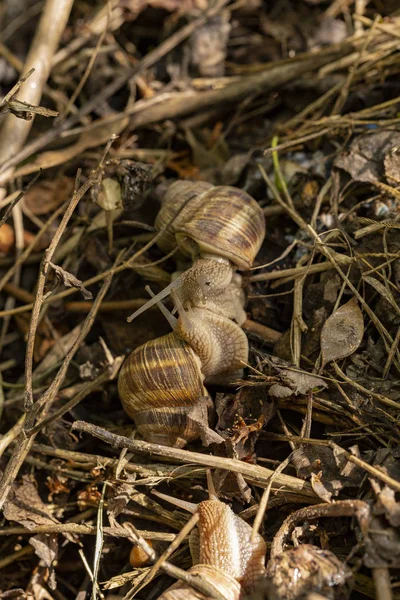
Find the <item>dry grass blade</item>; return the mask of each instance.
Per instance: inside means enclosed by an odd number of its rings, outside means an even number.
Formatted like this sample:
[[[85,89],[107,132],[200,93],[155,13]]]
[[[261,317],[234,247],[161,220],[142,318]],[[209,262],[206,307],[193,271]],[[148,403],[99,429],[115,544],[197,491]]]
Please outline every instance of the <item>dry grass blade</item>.
[[[238,460],[197,453],[140,441],[132,440],[123,436],[116,435],[104,429],[88,423],[78,421],[74,423],[73,429],[79,431],[88,433],[119,449],[126,448],[133,452],[161,456],[165,458],[179,461],[186,464],[191,463],[205,466],[211,468],[223,469],[240,473],[250,482],[263,488],[269,485],[270,479],[274,472],[257,465],[251,465]],[[311,501],[317,499],[309,484],[295,477],[279,474],[274,480],[274,486],[276,490],[285,493],[293,492],[293,499],[298,493],[299,499],[307,497]]]

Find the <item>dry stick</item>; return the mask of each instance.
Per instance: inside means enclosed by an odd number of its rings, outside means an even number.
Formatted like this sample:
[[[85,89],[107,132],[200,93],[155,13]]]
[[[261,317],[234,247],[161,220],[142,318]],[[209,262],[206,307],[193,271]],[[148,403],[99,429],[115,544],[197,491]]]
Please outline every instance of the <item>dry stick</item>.
[[[103,302],[99,309],[99,312],[131,311],[143,307],[148,301],[148,299],[142,298],[134,298],[136,299],[113,301],[107,301]],[[67,302],[64,306],[65,311],[76,313],[87,313],[90,309],[92,305],[92,301],[78,301],[76,302]],[[149,307],[149,310],[154,309],[159,310],[156,306],[152,307]]]
[[[252,533],[251,538],[251,542],[254,543],[257,535],[261,526],[267,507],[272,487],[272,484],[277,475],[281,474],[283,471],[289,464],[292,457],[292,452],[277,468],[272,475],[268,484],[262,495],[259,506],[253,525]]]
[[[11,213],[13,209],[34,184],[40,176],[40,172],[39,171],[27,185],[26,187],[22,189],[20,193],[11,201],[2,218],[0,221],[0,227],[6,222]]]
[[[26,146],[20,151],[16,150],[14,155],[1,166],[0,171],[3,175],[0,178],[0,183],[3,183],[9,179],[6,172],[10,167],[14,166],[40,150],[59,137],[62,132],[66,131],[79,122],[83,117],[91,112],[97,106],[105,102],[111,97],[129,80],[133,82],[138,75],[148,68],[152,66],[159,60],[192,34],[197,28],[202,26],[211,18],[218,14],[228,2],[230,0],[222,0],[210,8],[202,15],[187,25],[183,27],[149,53],[136,65],[122,74],[104,88],[101,93],[89,100],[78,112],[67,119],[57,127],[47,132]],[[72,0],[47,0],[57,5],[61,5],[63,1],[72,3]],[[51,63],[54,52],[50,52],[48,57]]]
[[[74,0],[46,0],[39,23],[24,66],[25,73],[34,67],[35,71],[29,80],[29,84],[22,87],[18,95],[18,100],[34,105],[39,103],[43,90],[51,70],[51,62],[65,28]],[[8,158],[13,160],[23,146],[31,128],[34,119],[28,121],[21,119],[16,119],[14,115],[8,115],[2,124],[0,139],[0,164],[5,163],[2,168],[6,170]]]
[[[370,510],[369,506],[366,502],[359,500],[343,500],[328,504],[321,504],[303,508],[291,514],[286,518],[281,527],[275,536],[271,548],[271,558],[274,558],[282,554],[284,550],[285,541],[297,523],[302,521],[324,517],[332,517],[355,516],[359,522],[360,528],[364,537],[367,535],[368,531],[370,515]]]
[[[84,468],[90,469],[94,466],[101,466],[105,468],[110,468],[115,470],[120,462],[118,458],[106,457],[96,454],[91,454],[56,448],[42,444],[35,443],[32,448],[33,451],[50,456],[63,459],[63,460],[80,465]],[[152,463],[145,465],[130,462],[125,464],[124,468],[129,472],[137,473],[144,477],[150,478],[151,477],[159,479],[168,480],[174,479],[174,477],[180,477],[188,473],[192,475],[194,471],[201,478],[204,474],[206,468],[179,466],[181,467],[171,466],[166,464]]]
[[[249,277],[250,282],[265,281],[287,278],[284,280],[286,281],[300,277],[306,274],[314,274],[334,269],[334,266],[329,262],[325,262],[302,267],[295,267],[267,273],[262,273]],[[356,259],[349,259],[348,264],[349,264]],[[282,282],[278,282],[280,285]]]
[[[33,306],[29,330],[26,350],[25,371],[26,384],[25,401],[25,409],[28,410],[33,406],[33,383],[32,379],[33,363],[33,352],[36,332],[39,320],[40,312],[44,298],[44,288],[51,260],[56,248],[77,205],[84,195],[95,182],[97,178],[97,174],[93,173],[83,185],[74,193],[70,203],[44,256],[39,273],[36,296]],[[33,414],[30,418],[34,418]],[[33,423],[27,424],[32,425]]]
[[[393,25],[382,23],[377,23],[371,19],[364,16],[355,14],[354,19],[372,28],[373,27],[376,29],[400,39],[400,34],[398,30],[398,25],[394,24]]]
[[[20,526],[9,527],[0,529],[0,536],[17,535],[29,535],[58,533],[62,534],[67,533],[81,535],[95,535],[97,531],[96,526],[72,523],[65,523],[61,524],[54,524],[33,526],[30,530]],[[144,538],[160,541],[172,542],[176,538],[175,534],[142,530],[140,533]],[[127,538],[131,535],[128,530],[123,527],[103,527],[104,535]]]
[[[275,344],[281,337],[282,333],[269,327],[263,325],[250,319],[246,319],[246,321],[241,326],[247,333],[255,335],[261,339],[268,344]]]
[[[194,513],[183,527],[179,533],[160,557],[154,563],[149,572],[141,583],[139,588],[135,591],[139,591],[146,585],[152,581],[159,569],[162,569],[163,565],[169,558],[175,550],[179,547],[182,542],[197,524],[199,520],[199,513]],[[131,597],[128,593],[126,597],[127,598]]]
[[[100,34],[94,50],[89,60],[88,64],[82,77],[73,93],[68,102],[63,112],[59,117],[60,121],[64,119],[67,116],[84,86],[91,72],[99,52],[104,40],[108,28],[109,22],[110,12],[109,12],[105,21],[103,30]],[[107,4],[105,8],[109,8],[109,4]]]
[[[264,155],[270,155],[275,151],[279,151],[286,150],[300,144],[307,142],[324,135],[330,132],[330,128],[326,128],[318,131],[319,132],[309,134],[289,141],[288,142],[284,142],[278,145],[274,148],[269,148],[264,151]]]
[[[388,375],[395,355],[400,344],[400,328],[399,328],[390,350],[383,372],[382,377],[383,375],[383,379],[386,379]]]
[[[356,74],[358,66],[359,66],[363,56],[373,36],[376,22],[376,19],[374,24],[369,31],[364,43],[360,49],[358,56],[355,62],[349,69],[348,75],[345,82],[340,88],[340,92],[337,98],[334,106],[332,110],[332,116],[341,112],[346,101],[348,97],[351,85]]]
[[[382,567],[380,568],[373,568],[372,571],[373,579],[375,588],[376,598],[378,600],[392,600],[393,597],[389,570],[387,567]]]
[[[292,362],[296,367],[300,367],[301,353],[301,343],[302,333],[307,332],[308,328],[302,316],[303,308],[302,310],[303,298],[303,288],[306,280],[307,272],[301,277],[295,279],[293,297],[293,309],[291,327],[291,346]],[[297,268],[301,267],[309,258],[308,254],[301,257],[297,264]]]
[[[104,441],[117,449],[126,448],[132,452],[150,455],[155,455],[179,461],[188,464],[194,464],[241,473],[248,481],[260,487],[265,487],[274,471],[258,465],[251,465],[236,459],[225,458],[188,451],[136,440],[114,434],[103,428],[81,421],[76,421],[71,428],[75,430],[85,432]],[[276,484],[280,491],[299,493],[309,500],[314,501],[318,498],[312,489],[311,485],[295,477],[280,474],[275,480]]]

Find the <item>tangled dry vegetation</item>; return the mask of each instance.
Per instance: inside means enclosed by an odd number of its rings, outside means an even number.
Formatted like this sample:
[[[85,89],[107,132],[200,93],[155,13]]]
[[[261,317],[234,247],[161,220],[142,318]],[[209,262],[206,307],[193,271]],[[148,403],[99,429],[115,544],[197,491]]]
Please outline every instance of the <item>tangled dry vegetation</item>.
[[[0,185],[0,345],[1,467],[0,597],[45,599],[126,598],[157,599],[176,577],[192,582],[185,574],[192,564],[188,546],[188,514],[151,493],[155,490],[196,504],[207,498],[206,470],[211,469],[219,498],[263,536],[267,545],[268,577],[250,597],[289,600],[308,598],[400,598],[400,454],[399,450],[400,366],[400,130],[399,126],[400,14],[397,0],[243,0],[111,0],[107,3],[84,0],[6,0],[0,7],[3,22],[0,37]],[[238,387],[210,387],[216,408],[214,427],[224,442],[204,448],[199,440],[180,450],[144,442],[122,409],[117,391],[117,375],[126,355],[141,344],[171,331],[156,306],[128,325],[125,318],[147,301],[146,284],[157,293],[169,283],[177,261],[157,248],[154,221],[167,186],[179,178],[239,187],[258,200],[266,218],[266,237],[252,270],[244,273],[247,319],[243,326],[250,343],[249,363]],[[207,589],[201,576],[196,584],[211,597],[224,598],[225,594]]]

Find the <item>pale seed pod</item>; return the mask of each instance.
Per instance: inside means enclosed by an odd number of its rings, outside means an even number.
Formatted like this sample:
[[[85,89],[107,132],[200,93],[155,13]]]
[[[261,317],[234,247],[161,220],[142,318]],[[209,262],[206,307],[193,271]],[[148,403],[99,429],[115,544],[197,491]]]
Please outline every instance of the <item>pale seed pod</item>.
[[[134,545],[131,550],[129,558],[130,565],[134,568],[139,568],[145,566],[150,562],[150,558],[146,552],[138,545]],[[145,540],[150,547],[153,547],[151,540]]]

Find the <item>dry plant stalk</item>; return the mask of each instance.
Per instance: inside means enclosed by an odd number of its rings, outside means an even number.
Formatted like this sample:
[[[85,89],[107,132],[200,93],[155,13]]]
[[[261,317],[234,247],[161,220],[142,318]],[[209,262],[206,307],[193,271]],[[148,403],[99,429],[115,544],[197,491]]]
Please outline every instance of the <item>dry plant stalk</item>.
[[[34,72],[29,79],[21,89],[18,95],[18,100],[34,105],[39,104],[43,89],[48,79],[51,70],[53,57],[58,47],[60,39],[65,29],[74,0],[46,0],[42,13],[41,19],[24,66],[24,73],[34,68]],[[32,125],[32,121],[17,119],[12,115],[8,115],[1,126],[0,145],[0,164],[4,164],[12,157],[18,154],[26,140]]]

